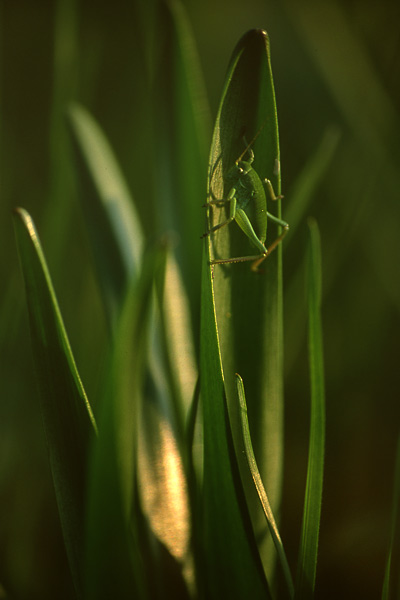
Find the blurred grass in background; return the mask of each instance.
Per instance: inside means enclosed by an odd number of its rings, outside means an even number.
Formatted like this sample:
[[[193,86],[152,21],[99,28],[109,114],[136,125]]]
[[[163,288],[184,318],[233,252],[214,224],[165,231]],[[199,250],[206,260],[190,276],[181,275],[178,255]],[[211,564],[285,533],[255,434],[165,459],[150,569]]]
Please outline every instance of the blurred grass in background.
[[[281,533],[290,562],[295,559],[298,545],[308,446],[308,380],[303,263],[307,215],[312,214],[319,221],[323,253],[323,314],[327,409],[327,449],[317,585],[317,598],[379,598],[388,544],[395,450],[400,421],[398,376],[400,287],[399,267],[400,179],[400,83],[400,7],[390,1],[282,1],[214,2],[185,2],[194,32],[214,119],[230,52],[238,39],[249,28],[261,27],[269,31],[279,118],[284,219],[303,223],[284,245],[285,375],[286,423],[285,468]],[[157,130],[151,130],[148,71],[153,48],[162,49],[162,38],[149,45],[148,32],[141,24],[149,17],[145,2],[42,1],[17,0],[0,6],[1,48],[1,261],[0,334],[1,352],[0,459],[0,582],[10,582],[21,598],[70,598],[72,591],[54,497],[34,381],[24,294],[11,223],[11,207],[22,204],[36,220],[79,369],[90,398],[95,397],[104,356],[106,325],[93,275],[92,260],[77,197],[75,174],[65,117],[68,102],[78,100],[92,112],[108,135],[137,203],[145,232],[151,237],[175,227],[166,214],[155,213],[153,201],[162,181],[149,181],[149,163],[157,152]],[[333,154],[329,167],[302,215],[295,214],[308,180],[307,163]],[[192,320],[197,334],[200,242],[199,251],[184,268],[192,305]],[[198,205],[199,233],[204,229],[204,213]]]

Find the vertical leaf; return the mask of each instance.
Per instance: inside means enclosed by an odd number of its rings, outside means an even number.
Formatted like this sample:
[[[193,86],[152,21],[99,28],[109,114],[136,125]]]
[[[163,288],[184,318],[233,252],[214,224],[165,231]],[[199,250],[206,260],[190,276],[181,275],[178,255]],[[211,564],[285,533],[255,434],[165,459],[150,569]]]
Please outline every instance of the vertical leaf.
[[[218,334],[229,412],[235,440],[241,438],[240,416],[237,411],[235,372],[240,372],[248,383],[249,419],[255,453],[262,477],[267,487],[274,512],[278,515],[281,491],[283,438],[282,289],[281,261],[280,245],[263,263],[263,274],[251,272],[249,263],[218,265],[213,266],[213,288]],[[245,149],[244,137],[249,141],[253,140],[254,168],[261,179],[267,178],[271,180],[276,194],[280,194],[279,144],[276,106],[270,59],[269,39],[265,31],[253,30],[244,35],[233,52],[215,125],[210,158],[208,195],[210,199],[226,199],[229,192],[225,176]],[[208,257],[221,259],[254,254],[251,244],[235,222],[209,236],[206,243]],[[253,495],[252,514],[258,534],[265,531],[265,520],[250,481],[249,488]],[[215,207],[209,209],[209,228],[226,219],[227,209]],[[268,563],[274,555],[267,535],[261,543],[264,563]],[[268,224],[267,245],[279,235],[279,228],[274,224]],[[280,218],[280,201],[268,203],[268,211]],[[239,449],[238,460],[243,461],[243,456]],[[241,471],[249,473],[245,463]],[[272,571],[272,563],[267,570]]]
[[[266,491],[263,484],[254,454],[249,427],[247,412],[247,406],[243,382],[241,376],[236,373],[238,395],[241,417],[245,451],[249,468],[260,502],[262,506],[281,566],[289,594],[290,598],[293,598],[294,592],[294,588],[291,574],[282,542]]]
[[[311,389],[311,416],[309,450],[305,499],[297,575],[295,587],[295,599],[300,600],[312,598],[314,593],[322,496],[325,440],[325,400],[321,311],[321,264],[319,231],[315,221],[310,220],[309,224],[308,291],[309,320],[308,331],[309,357]]]

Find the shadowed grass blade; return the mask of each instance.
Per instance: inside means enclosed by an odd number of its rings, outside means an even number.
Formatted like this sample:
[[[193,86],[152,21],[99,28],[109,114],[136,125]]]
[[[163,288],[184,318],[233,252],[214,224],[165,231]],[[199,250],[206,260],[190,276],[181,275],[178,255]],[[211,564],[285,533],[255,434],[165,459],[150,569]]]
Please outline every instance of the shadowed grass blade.
[[[26,289],[34,360],[39,387],[41,407],[58,507],[69,562],[78,596],[82,596],[83,568],[84,499],[86,486],[86,469],[88,442],[96,427],[93,415],[75,364],[39,239],[33,221],[26,211],[20,208],[14,211],[14,220],[17,242]]]
[[[153,178],[156,192],[157,212],[156,218],[161,231],[175,231],[178,235],[175,252],[190,304],[192,321],[198,336],[197,319],[199,313],[201,254],[199,239],[203,231],[201,215],[206,193],[207,156],[211,132],[211,123],[205,90],[193,35],[184,5],[180,0],[168,0],[160,4],[160,27],[158,36],[157,67],[155,91],[156,133],[154,144],[157,171]]]
[[[203,555],[204,567],[203,596],[210,599],[230,598],[234,599],[270,597],[243,494],[235,457],[229,423],[216,327],[213,299],[211,275],[205,252],[203,259],[202,284],[201,343],[200,359],[201,371],[201,397],[203,405],[204,431],[204,474],[202,535],[204,542]]]
[[[311,415],[309,449],[307,476],[300,549],[299,553],[297,575],[295,585],[295,600],[305,600],[313,597],[315,582],[322,496],[325,438],[325,400],[322,331],[320,307],[321,307],[321,263],[319,231],[315,220],[309,220],[308,294],[309,317],[308,336],[311,389]]]

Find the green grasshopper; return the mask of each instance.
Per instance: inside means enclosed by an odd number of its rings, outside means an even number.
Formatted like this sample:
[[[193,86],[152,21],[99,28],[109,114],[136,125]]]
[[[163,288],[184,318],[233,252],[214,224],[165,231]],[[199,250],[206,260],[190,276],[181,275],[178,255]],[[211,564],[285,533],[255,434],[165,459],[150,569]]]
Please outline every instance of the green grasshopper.
[[[271,252],[275,249],[285,236],[289,228],[288,223],[276,217],[267,211],[267,200],[266,191],[272,200],[278,200],[284,196],[276,196],[272,184],[268,179],[264,179],[264,184],[252,166],[254,159],[254,153],[251,147],[261,130],[260,130],[249,144],[244,140],[246,147],[227,174],[226,181],[230,189],[226,200],[209,200],[204,206],[222,205],[229,202],[229,218],[213,227],[201,237],[205,237],[225,226],[235,221],[259,252],[257,255],[211,260],[210,264],[223,264],[253,261],[251,269],[257,272],[260,265]],[[283,231],[269,247],[265,247],[268,218],[282,227]],[[242,160],[246,153],[250,154],[248,160]]]

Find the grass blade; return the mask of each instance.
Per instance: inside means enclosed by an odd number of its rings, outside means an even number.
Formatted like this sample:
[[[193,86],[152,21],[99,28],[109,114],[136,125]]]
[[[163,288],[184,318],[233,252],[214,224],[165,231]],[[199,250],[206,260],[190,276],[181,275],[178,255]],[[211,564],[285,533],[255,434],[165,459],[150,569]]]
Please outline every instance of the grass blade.
[[[202,278],[201,346],[200,353],[201,377],[201,396],[203,405],[204,435],[203,513],[202,532],[204,543],[204,597],[212,599],[227,597],[239,600],[245,597],[256,598],[270,598],[268,589],[246,506],[237,467],[229,424],[223,378],[221,366],[213,300],[211,272],[204,252]]]
[[[47,441],[51,467],[63,533],[71,570],[77,593],[81,598],[83,581],[82,560],[84,521],[84,506],[87,447],[91,435],[96,429],[95,421],[75,364],[42,249],[33,221],[26,211],[20,208],[14,211],[14,220],[17,242],[26,289],[34,360],[38,379],[42,414]]]
[[[291,599],[294,595],[294,587],[292,577],[278,529],[258,468],[253,449],[250,433],[247,412],[247,407],[244,388],[243,381],[240,375],[236,374],[238,395],[242,422],[242,426],[245,450],[249,467],[268,525],[281,565],[288,590]]]
[[[143,236],[140,225],[129,190],[110,146],[99,126],[87,111],[75,103],[69,110],[69,118],[77,155],[82,191],[82,204],[86,220],[106,312],[111,330],[115,326],[130,278],[137,272],[143,246]]]
[[[312,598],[314,593],[318,547],[318,543],[322,496],[325,437],[325,400],[322,331],[320,307],[321,303],[321,264],[319,231],[315,221],[309,220],[309,232],[310,236],[309,251],[308,303],[309,307],[309,352],[311,391],[311,416],[309,450],[307,476],[300,549],[299,554],[297,576],[295,586],[295,599],[300,600]]]
[[[251,271],[249,263],[217,265],[213,268],[213,288],[218,334],[228,406],[234,440],[241,440],[240,416],[237,410],[236,372],[240,372],[248,383],[249,419],[254,448],[261,474],[269,491],[270,502],[276,515],[280,504],[283,445],[283,370],[281,245],[263,263],[264,274],[256,274]],[[208,198],[227,198],[226,174],[244,150],[243,134],[250,140],[257,136],[253,144],[254,156],[253,166],[261,179],[271,179],[276,194],[280,194],[279,145],[276,105],[270,59],[269,39],[265,31],[253,30],[244,35],[234,50],[228,71],[215,126],[210,156]],[[221,258],[254,254],[250,242],[234,222],[209,236],[206,242],[208,257]],[[265,531],[265,519],[251,481],[246,486],[252,493],[251,513],[258,534]],[[261,549],[264,563],[270,575],[273,569],[270,559],[274,556],[270,538],[266,536]],[[223,208],[208,209],[208,230],[228,216]],[[268,240],[272,242],[281,231],[273,224],[269,226]],[[248,474],[248,468],[243,455],[237,451],[241,472]],[[268,210],[280,217],[280,202],[269,203]]]

